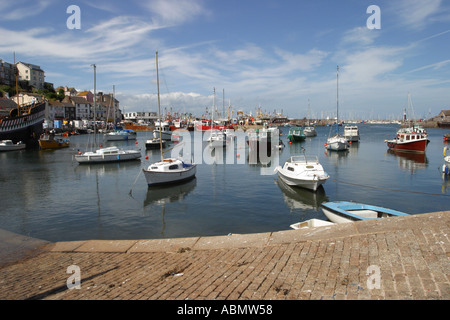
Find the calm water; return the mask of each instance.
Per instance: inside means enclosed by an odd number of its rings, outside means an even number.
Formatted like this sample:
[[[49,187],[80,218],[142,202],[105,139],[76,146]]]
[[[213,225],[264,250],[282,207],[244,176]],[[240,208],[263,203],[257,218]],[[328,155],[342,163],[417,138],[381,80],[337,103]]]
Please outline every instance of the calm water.
[[[145,151],[145,141],[152,133],[139,132],[137,141],[143,155],[142,161],[111,164],[79,165],[72,158],[77,149],[84,150],[90,137],[85,135],[71,137],[71,148],[51,151],[34,150],[0,153],[0,228],[33,237],[51,241],[63,241],[97,239],[143,239],[223,235],[231,233],[249,233],[279,231],[289,229],[290,224],[313,218],[326,219],[319,207],[321,202],[327,201],[348,200],[383,206],[413,214],[445,210],[450,210],[450,178],[446,179],[442,176],[441,169],[443,162],[443,134],[448,131],[440,129],[429,129],[430,142],[425,155],[398,155],[389,153],[384,140],[393,136],[399,126],[383,125],[360,125],[361,142],[353,145],[348,153],[325,152],[324,145],[330,131],[330,127],[318,127],[318,137],[308,138],[305,142],[289,145],[286,140],[288,128],[281,128],[286,146],[279,154],[280,165],[292,155],[302,154],[302,147],[306,149],[306,154],[319,155],[319,160],[332,178],[316,193],[300,189],[292,189],[281,184],[276,175],[266,175],[273,172],[273,167],[249,164],[243,149],[235,149],[228,164],[198,164],[196,179],[186,184],[167,188],[148,188],[141,169],[159,158],[159,151]],[[105,146],[114,145],[136,147],[134,142],[108,142]]]

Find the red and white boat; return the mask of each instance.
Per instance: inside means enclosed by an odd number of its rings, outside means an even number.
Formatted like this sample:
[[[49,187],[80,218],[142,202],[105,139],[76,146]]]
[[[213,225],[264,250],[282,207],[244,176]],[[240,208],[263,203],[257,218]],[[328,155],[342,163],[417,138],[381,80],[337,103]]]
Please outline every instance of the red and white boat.
[[[391,140],[384,140],[387,144],[388,148],[396,151],[417,152],[424,152],[429,142],[428,135],[425,129],[421,127],[413,126],[414,127],[405,128],[398,130],[396,138]]]
[[[216,123],[213,125],[211,120],[207,120],[203,119],[200,121],[196,121],[195,124],[195,130],[198,131],[204,131],[217,130],[221,131],[225,129],[233,129],[233,125],[219,124]]]

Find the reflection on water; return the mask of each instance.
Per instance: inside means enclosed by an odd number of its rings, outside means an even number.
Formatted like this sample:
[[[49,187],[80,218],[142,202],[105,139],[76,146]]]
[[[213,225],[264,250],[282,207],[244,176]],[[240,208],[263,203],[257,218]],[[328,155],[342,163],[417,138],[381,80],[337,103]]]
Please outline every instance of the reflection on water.
[[[322,186],[319,187],[316,192],[302,188],[289,186],[283,180],[279,178],[275,180],[275,184],[279,186],[283,193],[283,199],[288,207],[290,208],[291,212],[299,209],[302,210],[312,210],[319,211],[321,203],[329,201],[325,193],[324,187]]]
[[[175,202],[183,200],[188,194],[194,190],[197,184],[197,179],[195,178],[185,183],[169,186],[154,186],[148,187],[147,193],[144,202],[144,207],[153,204],[161,205]]]
[[[417,169],[425,169],[428,164],[428,160],[425,153],[421,153],[409,152],[399,151],[388,149],[387,154],[395,156],[398,160],[398,166],[402,169],[408,171],[412,174],[416,173]]]

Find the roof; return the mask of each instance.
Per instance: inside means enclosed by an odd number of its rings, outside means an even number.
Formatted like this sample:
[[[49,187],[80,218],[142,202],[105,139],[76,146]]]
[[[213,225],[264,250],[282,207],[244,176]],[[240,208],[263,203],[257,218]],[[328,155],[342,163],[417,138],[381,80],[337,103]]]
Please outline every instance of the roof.
[[[34,71],[45,72],[40,68],[41,67],[33,64],[23,62],[19,61],[21,62],[17,62],[20,63],[31,69],[36,70]]]
[[[86,98],[79,96],[73,96],[68,98],[73,102],[77,104],[90,104],[86,99]]]
[[[50,105],[54,107],[62,107],[64,106],[63,103],[59,102],[61,101],[55,100],[53,101],[48,101],[49,105]]]
[[[17,108],[17,104],[12,100],[3,98],[0,98],[0,109],[5,110],[9,110],[15,108]]]

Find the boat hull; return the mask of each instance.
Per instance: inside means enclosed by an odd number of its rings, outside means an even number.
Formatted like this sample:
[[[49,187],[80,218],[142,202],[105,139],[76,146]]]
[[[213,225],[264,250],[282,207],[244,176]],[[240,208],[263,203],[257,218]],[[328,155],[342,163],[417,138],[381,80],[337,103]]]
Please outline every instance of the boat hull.
[[[328,139],[326,144],[325,146],[327,150],[336,151],[345,151],[349,149],[349,144],[347,140],[344,137],[340,136],[335,136]]]
[[[56,140],[39,140],[39,145],[41,149],[58,149],[65,148],[70,146],[70,142],[67,140],[60,141]]]
[[[170,132],[163,131],[161,135],[158,130],[154,130],[153,132],[153,136],[155,139],[159,139],[162,135],[162,139],[165,140],[169,140],[169,142],[172,138],[172,133]]]
[[[0,144],[0,152],[7,151],[12,151],[21,150],[26,148],[26,146],[25,144],[20,142],[16,143],[14,143],[10,140],[6,140],[8,141],[1,141]]]
[[[161,143],[159,139],[151,139],[146,141],[146,149],[149,150],[153,150],[160,149],[161,145]],[[166,145],[166,141],[163,140],[162,142],[162,146],[164,149]]]
[[[105,155],[92,153],[87,153],[75,156],[76,161],[81,164],[97,163],[118,162],[135,160],[140,159],[141,155],[140,151],[131,150],[122,153]]]
[[[25,143],[27,147],[37,147],[39,138],[43,132],[43,125],[45,114],[45,103],[41,103],[33,107],[32,106],[30,113],[25,115],[2,119],[0,123],[0,140],[12,140],[14,144],[20,141]]]
[[[124,133],[122,134],[105,134],[105,140],[108,141],[123,141],[132,140],[136,140],[136,134],[134,133]]]
[[[405,216],[409,216],[406,213],[394,210],[381,207],[357,203],[342,201],[335,202],[328,202],[321,205],[323,212],[327,218],[331,221],[335,223],[347,223],[359,221],[369,220],[392,217]]]
[[[304,179],[300,179],[288,176],[288,175],[283,173],[281,169],[278,170],[278,175],[282,180],[284,182],[288,185],[291,186],[299,187],[307,189],[313,191],[317,191],[317,189],[327,181],[328,177],[321,178],[317,177],[318,178]]]
[[[402,143],[397,140],[391,140],[387,141],[387,145],[389,149],[392,149],[398,151],[420,152],[425,152],[427,145],[430,141],[427,139],[422,139],[415,141],[406,143]]]
[[[154,171],[143,169],[144,175],[146,179],[148,186],[153,186],[174,184],[184,182],[194,178],[196,174],[196,165],[194,164],[189,167],[185,170],[176,171],[172,172],[162,172]]]

